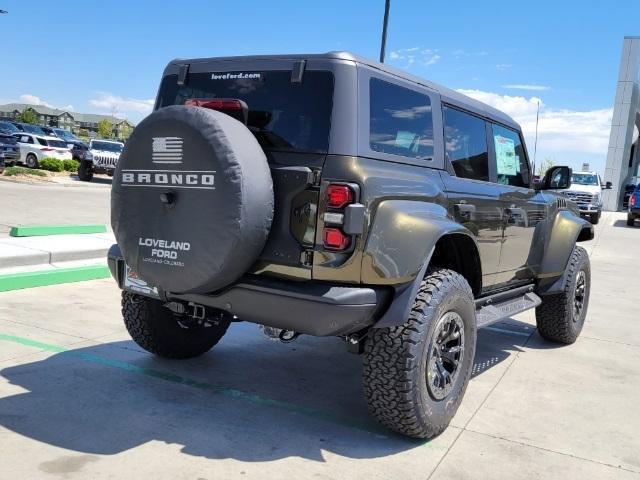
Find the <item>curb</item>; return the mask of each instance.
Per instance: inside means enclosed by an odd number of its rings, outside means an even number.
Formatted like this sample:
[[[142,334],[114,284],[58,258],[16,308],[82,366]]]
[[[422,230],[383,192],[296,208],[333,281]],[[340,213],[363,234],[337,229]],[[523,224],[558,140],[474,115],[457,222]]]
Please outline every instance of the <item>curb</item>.
[[[46,236],[51,235],[76,234],[106,233],[107,231],[106,225],[20,225],[11,228],[9,235],[12,237]]]
[[[0,292],[22,289],[67,283],[107,278],[111,276],[108,267],[101,265],[90,265],[88,266],[69,268],[61,268],[19,273],[0,275]]]

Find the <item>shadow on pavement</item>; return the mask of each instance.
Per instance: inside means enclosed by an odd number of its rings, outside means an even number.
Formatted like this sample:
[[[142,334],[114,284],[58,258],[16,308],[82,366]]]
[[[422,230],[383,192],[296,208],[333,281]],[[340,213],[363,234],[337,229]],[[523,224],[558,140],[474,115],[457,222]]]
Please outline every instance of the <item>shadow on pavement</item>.
[[[613,224],[614,227],[618,227],[631,229],[632,228],[636,228],[640,225],[640,221],[638,220],[637,219],[634,227],[627,225],[627,224],[626,220],[616,220]]]
[[[358,356],[347,353],[343,342],[337,339],[300,338],[296,343],[284,345],[264,338],[252,324],[234,324],[225,338],[212,352],[197,359],[182,361],[161,360],[141,351],[131,341],[115,342],[57,353],[43,360],[4,368],[0,374],[11,383],[28,391],[0,398],[0,425],[20,434],[55,446],[80,452],[109,455],[119,453],[153,440],[182,445],[183,453],[214,459],[232,458],[243,461],[264,461],[294,456],[323,461],[322,451],[327,450],[350,458],[376,458],[415,448],[446,448],[430,442],[412,441],[384,430],[368,414],[361,387],[361,362]],[[480,332],[473,377],[481,374],[520,350],[533,329],[530,325],[511,320],[503,329],[521,333],[515,334],[484,330]]]

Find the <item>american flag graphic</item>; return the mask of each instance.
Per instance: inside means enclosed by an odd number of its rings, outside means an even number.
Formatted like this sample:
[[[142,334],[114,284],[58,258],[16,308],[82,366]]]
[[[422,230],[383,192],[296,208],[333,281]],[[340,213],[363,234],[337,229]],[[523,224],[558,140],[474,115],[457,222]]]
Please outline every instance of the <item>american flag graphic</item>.
[[[183,153],[182,148],[183,141],[181,137],[154,137],[152,143],[152,163],[169,164],[173,164],[182,163],[182,157]]]

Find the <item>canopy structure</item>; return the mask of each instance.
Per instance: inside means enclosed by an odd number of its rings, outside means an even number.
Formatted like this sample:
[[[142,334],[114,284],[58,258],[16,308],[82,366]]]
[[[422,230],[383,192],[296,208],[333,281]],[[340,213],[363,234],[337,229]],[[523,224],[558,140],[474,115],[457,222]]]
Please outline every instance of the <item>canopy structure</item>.
[[[640,37],[627,36],[624,40],[614,107],[604,180],[612,182],[613,189],[603,191],[604,209],[613,211],[621,209],[626,186],[632,182],[632,178],[640,175],[640,151],[638,137],[638,132],[640,128]]]

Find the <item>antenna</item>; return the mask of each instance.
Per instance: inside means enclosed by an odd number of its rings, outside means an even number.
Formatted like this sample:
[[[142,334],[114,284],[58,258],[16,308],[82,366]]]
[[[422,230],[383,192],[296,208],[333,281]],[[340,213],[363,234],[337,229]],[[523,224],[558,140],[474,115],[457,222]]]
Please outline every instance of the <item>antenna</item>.
[[[380,59],[380,63],[384,63],[386,44],[387,30],[388,20],[390,8],[390,0],[385,0],[385,10],[383,24],[383,28],[381,42]]]
[[[534,148],[533,169],[533,174],[535,175],[537,149],[538,135],[539,116],[540,106],[540,102],[538,99],[537,106],[536,122],[535,135]]]

